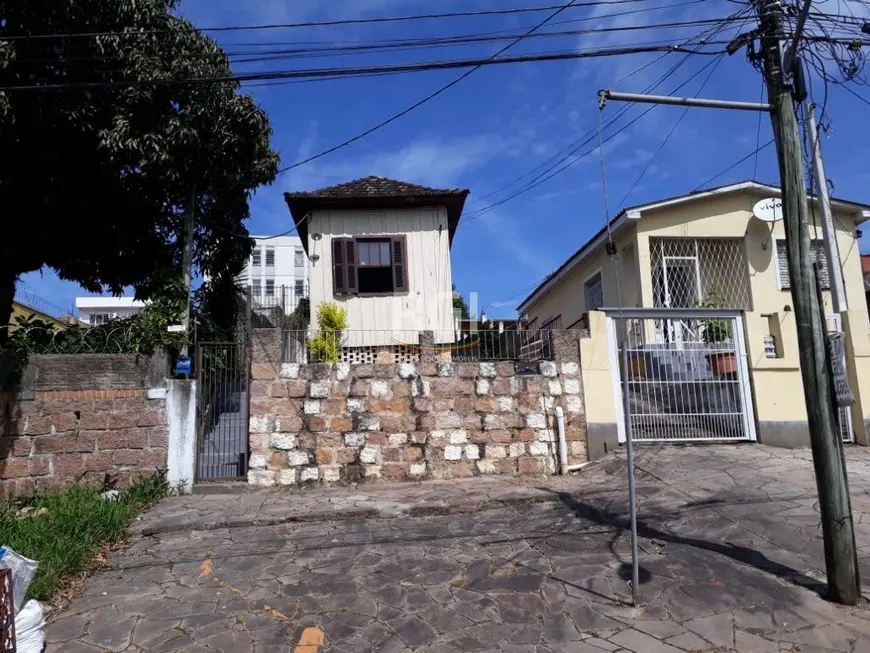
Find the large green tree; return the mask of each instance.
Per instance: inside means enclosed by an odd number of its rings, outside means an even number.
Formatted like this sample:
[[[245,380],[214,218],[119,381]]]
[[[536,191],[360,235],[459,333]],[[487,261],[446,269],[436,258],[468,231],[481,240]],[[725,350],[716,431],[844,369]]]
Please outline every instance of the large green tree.
[[[194,81],[232,76],[229,60],[218,44],[175,13],[180,0],[0,0],[0,299],[0,325],[7,324],[16,281],[22,274],[48,266],[64,279],[76,281],[90,291],[120,292],[129,285],[146,298],[158,291],[167,270],[180,269],[184,215],[195,197],[194,262],[201,273],[215,280],[239,273],[253,246],[244,226],[252,190],[275,179],[279,158],[270,145],[271,130],[266,115],[233,81],[215,82]]]

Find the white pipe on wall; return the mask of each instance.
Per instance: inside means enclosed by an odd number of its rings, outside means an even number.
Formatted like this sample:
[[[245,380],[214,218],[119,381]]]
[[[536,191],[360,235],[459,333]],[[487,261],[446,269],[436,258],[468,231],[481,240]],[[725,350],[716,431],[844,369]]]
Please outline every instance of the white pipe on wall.
[[[555,409],[557,428],[559,452],[560,468],[560,474],[565,475],[572,471],[576,471],[587,466],[589,462],[572,465],[568,465],[568,453],[567,448],[564,412],[561,406],[557,406]]]

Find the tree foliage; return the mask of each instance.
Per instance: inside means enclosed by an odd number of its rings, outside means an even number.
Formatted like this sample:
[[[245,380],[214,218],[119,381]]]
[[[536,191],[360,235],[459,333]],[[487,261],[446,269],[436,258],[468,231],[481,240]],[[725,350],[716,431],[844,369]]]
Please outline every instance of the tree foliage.
[[[451,286],[454,294],[452,302],[454,310],[454,314],[458,313],[460,319],[466,320],[470,319],[470,311],[468,306],[461,294],[458,293],[456,289],[456,284],[455,283]]]
[[[4,212],[0,242],[0,324],[7,324],[15,281],[20,275],[47,266],[90,291],[119,293],[131,285],[140,298],[149,298],[165,283],[164,272],[181,268],[183,217],[195,197],[194,263],[216,286],[227,285],[241,271],[253,247],[243,223],[248,216],[251,191],[275,179],[279,157],[270,147],[271,130],[265,113],[234,83],[176,83],[180,80],[231,75],[229,60],[218,44],[175,13],[180,0],[0,0],[0,87],[60,85],[60,90],[0,91],[0,203]],[[107,36],[36,38],[32,36],[98,32]]]

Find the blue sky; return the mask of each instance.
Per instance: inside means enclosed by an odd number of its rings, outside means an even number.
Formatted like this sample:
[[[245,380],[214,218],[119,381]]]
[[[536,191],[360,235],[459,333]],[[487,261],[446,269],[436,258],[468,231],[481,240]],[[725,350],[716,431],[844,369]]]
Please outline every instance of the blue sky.
[[[465,213],[475,217],[460,225],[453,248],[453,279],[464,295],[475,291],[491,316],[511,316],[524,295],[605,223],[599,158],[593,144],[579,152],[592,152],[544,183],[483,213],[478,212],[511,193],[503,186],[528,173],[598,125],[597,89],[640,91],[685,57],[679,53],[665,55],[651,54],[486,67],[404,118],[352,145],[280,176],[272,186],[260,189],[252,202],[248,230],[259,234],[285,232],[292,224],[281,194],[289,190],[307,190],[373,174],[439,187],[466,187],[472,191]],[[642,171],[647,170],[625,201],[626,206],[690,191],[756,149],[760,118],[754,113],[691,108],[674,128],[684,109],[658,106],[604,146],[611,214],[615,214]],[[286,166],[355,135],[412,104],[458,76],[462,70],[443,70],[415,74],[248,87],[272,119],[275,146]],[[436,3],[414,0],[185,0],[181,11],[200,27],[283,23],[559,4],[542,0],[446,0]],[[249,50],[265,43],[350,42],[526,30],[549,13],[534,13],[400,23],[216,33],[227,51]],[[839,197],[870,203],[870,173],[864,163],[870,139],[865,123],[870,108],[843,90],[832,86],[826,100],[831,126],[823,145],[828,175]],[[740,7],[726,0],[645,0],[569,9],[554,19],[553,31],[723,18]],[[712,57],[693,55],[655,91],[664,94],[695,74],[681,93],[695,96],[708,73],[713,72],[700,95],[707,97],[759,101],[762,78],[741,53],[712,64]],[[492,56],[504,43],[488,43],[387,54],[371,54],[235,65],[236,72],[303,67],[356,66]],[[511,49],[510,54],[629,45],[650,41],[681,42],[709,28],[695,26],[683,29],[662,29],[529,40]],[[65,307],[81,290],[47,272],[25,275],[24,285],[47,300]],[[775,151],[770,147],[712,183],[718,185],[752,177],[776,183]],[[817,2],[823,11],[859,10],[858,2]],[[648,105],[634,105],[614,127],[618,128],[647,109]],[[771,139],[769,119],[761,116],[760,143]],[[605,120],[625,107],[613,102],[604,109]],[[726,41],[741,25],[738,21],[724,31]]]

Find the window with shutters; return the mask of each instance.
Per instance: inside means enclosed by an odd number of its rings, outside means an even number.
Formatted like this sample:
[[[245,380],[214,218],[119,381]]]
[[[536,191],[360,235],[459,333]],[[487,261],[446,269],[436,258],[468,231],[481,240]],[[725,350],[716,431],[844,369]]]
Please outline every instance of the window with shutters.
[[[822,289],[830,290],[830,283],[827,259],[824,246],[824,242],[820,239],[813,239],[810,244],[810,251],[812,262],[819,263]],[[790,280],[785,239],[780,238],[776,240],[776,258],[779,288],[783,290],[790,290]]]
[[[406,244],[405,236],[391,236],[378,238],[334,238],[332,242],[333,266],[333,286],[336,294],[378,295],[400,294],[408,291]]]

